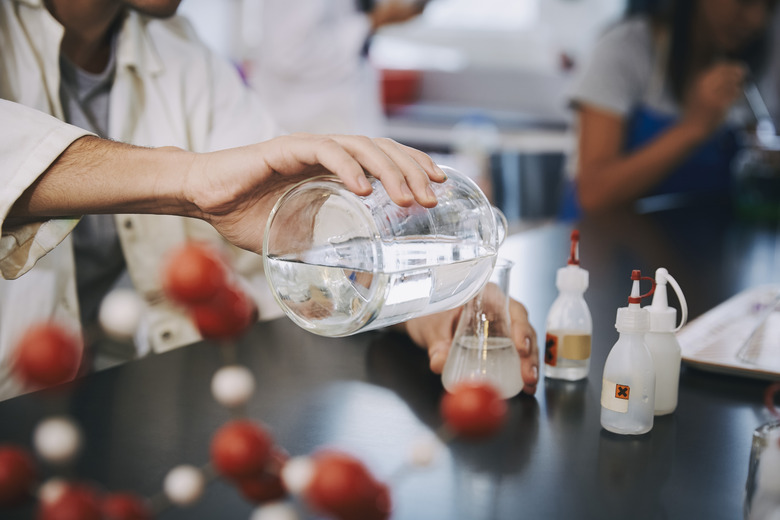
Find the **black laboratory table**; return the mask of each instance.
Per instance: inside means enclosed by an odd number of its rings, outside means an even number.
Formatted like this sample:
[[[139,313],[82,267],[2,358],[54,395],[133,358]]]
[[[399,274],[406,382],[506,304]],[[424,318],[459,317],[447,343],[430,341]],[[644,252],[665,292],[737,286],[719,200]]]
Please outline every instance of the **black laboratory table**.
[[[520,395],[509,401],[509,422],[497,437],[480,443],[452,442],[443,446],[431,467],[409,472],[398,472],[412,445],[441,426],[437,408],[443,392],[439,377],[428,371],[426,354],[403,337],[390,332],[371,332],[338,339],[315,337],[283,319],[257,324],[237,345],[237,359],[254,371],[258,387],[247,414],[269,426],[278,443],[293,455],[307,454],[321,447],[341,448],[360,457],[377,477],[390,480],[395,520],[563,519],[740,519],[752,430],[769,419],[761,403],[767,381],[682,368],[678,411],[657,419],[651,433],[636,437],[614,435],[601,429],[599,420],[603,362],[618,337],[614,327],[616,308],[626,304],[632,268],[649,275],[663,265],[678,279],[688,299],[691,317],[696,317],[742,290],[755,285],[780,282],[780,238],[777,224],[743,222],[720,207],[697,207],[642,214],[611,214],[580,221],[582,266],[590,271],[590,287],[586,294],[594,322],[592,366],[587,380],[572,383],[541,379],[536,396]],[[210,394],[210,378],[223,361],[218,346],[202,342],[89,375],[55,393],[33,393],[0,403],[0,441],[29,445],[32,430],[39,420],[55,413],[70,413],[83,427],[87,444],[73,473],[108,490],[131,490],[150,497],[160,492],[165,473],[177,464],[206,464],[212,433],[232,416]],[[555,272],[566,261],[573,224],[556,222],[515,230],[502,247],[501,255],[515,260],[511,294],[527,305],[536,332],[543,337],[545,316],[556,295]],[[210,484],[201,502],[187,509],[165,509],[160,519],[250,518],[252,507],[232,487],[219,480]],[[1,513],[7,519],[33,517],[31,506]]]

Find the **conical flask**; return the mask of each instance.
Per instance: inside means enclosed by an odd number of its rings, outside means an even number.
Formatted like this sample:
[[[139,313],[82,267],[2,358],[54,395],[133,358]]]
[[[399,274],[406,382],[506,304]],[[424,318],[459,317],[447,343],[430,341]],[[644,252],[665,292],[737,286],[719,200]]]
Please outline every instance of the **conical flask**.
[[[498,259],[487,284],[476,296],[465,305],[460,317],[452,344],[443,370],[442,379],[445,389],[452,390],[460,381],[487,381],[497,388],[504,398],[509,398],[519,393],[523,387],[520,357],[511,338],[511,326],[509,314],[509,277],[513,262],[503,259]]]

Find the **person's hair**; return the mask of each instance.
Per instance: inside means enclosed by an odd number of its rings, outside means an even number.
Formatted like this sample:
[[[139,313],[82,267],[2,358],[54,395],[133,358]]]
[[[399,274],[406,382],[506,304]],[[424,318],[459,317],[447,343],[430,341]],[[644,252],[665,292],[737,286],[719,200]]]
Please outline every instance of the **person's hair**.
[[[687,74],[690,56],[690,35],[697,2],[706,0],[629,0],[626,10],[626,16],[645,15],[649,16],[654,25],[667,28],[670,33],[669,54],[666,67],[672,94],[677,102],[682,100],[686,83],[689,78]],[[765,70],[769,57],[769,23],[766,30],[738,53],[723,57],[740,61],[746,64],[751,76],[758,79]]]

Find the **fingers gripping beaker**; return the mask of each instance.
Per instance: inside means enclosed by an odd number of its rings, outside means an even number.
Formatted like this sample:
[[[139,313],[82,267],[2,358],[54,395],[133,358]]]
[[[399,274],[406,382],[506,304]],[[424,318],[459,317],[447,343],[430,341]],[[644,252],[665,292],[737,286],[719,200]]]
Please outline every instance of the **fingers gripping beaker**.
[[[509,398],[519,393],[523,387],[520,357],[511,338],[511,326],[509,312],[509,275],[513,264],[510,260],[498,259],[487,285],[471,300],[466,304],[461,314],[447,359],[443,370],[442,379],[445,389],[451,391],[460,381],[486,381],[494,385],[500,392],[504,398]]]

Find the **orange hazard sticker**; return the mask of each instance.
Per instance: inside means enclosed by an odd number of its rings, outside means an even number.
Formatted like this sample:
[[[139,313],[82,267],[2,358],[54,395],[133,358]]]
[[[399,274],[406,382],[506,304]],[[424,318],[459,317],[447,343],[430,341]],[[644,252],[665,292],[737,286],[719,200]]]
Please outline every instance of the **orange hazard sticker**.
[[[623,385],[617,384],[615,390],[615,398],[626,400],[630,399],[629,398],[630,387],[627,385]]]
[[[557,361],[558,341],[558,336],[549,333],[546,334],[545,349],[545,355],[544,359],[546,364],[553,367],[557,365]]]

